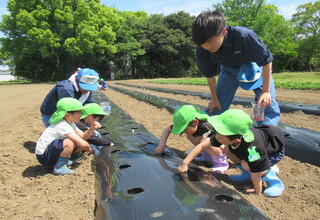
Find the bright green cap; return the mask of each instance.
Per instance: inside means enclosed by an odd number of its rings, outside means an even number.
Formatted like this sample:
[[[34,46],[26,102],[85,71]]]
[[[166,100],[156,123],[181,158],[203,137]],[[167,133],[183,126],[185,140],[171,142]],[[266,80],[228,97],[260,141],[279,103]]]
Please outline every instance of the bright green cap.
[[[53,125],[56,124],[62,120],[67,112],[68,111],[75,111],[82,110],[85,108],[80,101],[74,98],[67,97],[59,100],[56,105],[57,109],[50,118],[49,123]]]
[[[91,103],[84,106],[87,108],[82,110],[82,114],[81,119],[82,119],[88,116],[88,114],[104,115],[108,115],[108,113],[104,112],[102,108],[99,104],[95,103]]]
[[[219,133],[226,136],[233,135],[242,135],[244,139],[246,142],[250,142],[254,141],[254,134],[250,131],[250,127],[251,129],[253,123],[249,115],[244,112],[244,111],[236,109],[229,109],[221,114],[221,115],[212,116],[208,118],[208,121],[218,133]]]
[[[209,116],[208,115],[208,114],[202,111],[199,111],[194,108],[194,106],[190,105],[184,105],[180,107],[174,112],[173,121],[174,124],[172,128],[172,133],[175,134],[181,134],[186,128],[191,121],[196,118],[200,120],[206,121]]]

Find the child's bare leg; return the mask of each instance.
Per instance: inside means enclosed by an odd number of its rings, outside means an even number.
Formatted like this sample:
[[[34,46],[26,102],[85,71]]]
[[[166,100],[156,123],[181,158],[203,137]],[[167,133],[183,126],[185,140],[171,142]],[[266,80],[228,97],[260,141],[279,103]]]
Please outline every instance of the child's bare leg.
[[[74,142],[67,138],[67,139],[64,140],[63,143],[64,150],[60,153],[60,157],[65,157],[69,158],[74,151],[75,151],[76,145]]]

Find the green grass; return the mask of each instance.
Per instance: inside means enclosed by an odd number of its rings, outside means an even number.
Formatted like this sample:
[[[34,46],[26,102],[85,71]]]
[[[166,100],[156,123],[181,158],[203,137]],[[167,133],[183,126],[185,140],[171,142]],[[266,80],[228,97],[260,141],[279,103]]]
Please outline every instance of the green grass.
[[[320,73],[316,72],[285,72],[281,73],[273,73],[273,77],[277,88],[291,89],[308,90],[316,90],[320,91]],[[188,78],[160,79],[156,79],[149,82],[155,83],[164,84],[180,84],[203,85],[207,85],[207,81],[205,77],[199,77],[197,78]]]
[[[0,85],[9,85],[20,84],[24,84],[31,83],[31,81],[29,80],[10,80],[8,81],[0,81]]]

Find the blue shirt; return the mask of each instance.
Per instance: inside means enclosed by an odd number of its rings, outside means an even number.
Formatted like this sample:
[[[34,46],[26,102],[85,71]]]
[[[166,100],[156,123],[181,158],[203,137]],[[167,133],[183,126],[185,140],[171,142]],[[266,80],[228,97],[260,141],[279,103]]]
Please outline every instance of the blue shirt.
[[[265,45],[257,36],[253,31],[247,28],[242,27],[238,27],[228,26],[226,35],[223,43],[218,51],[213,53],[206,50],[199,46],[197,46],[196,51],[196,59],[198,67],[205,77],[212,77],[218,74],[220,65],[225,65],[233,67],[238,68],[245,62],[256,62],[259,66],[263,66],[272,62],[273,58],[272,54],[268,50]]]
[[[56,103],[62,98],[67,97],[71,97],[79,100],[82,94],[80,91],[78,93],[74,87],[73,82],[69,80],[64,80],[59,82],[58,82],[56,86],[48,93],[42,104],[40,108],[40,110],[42,114],[51,116],[56,110]],[[92,97],[92,93],[91,91],[87,99],[84,104],[95,102],[94,101]]]

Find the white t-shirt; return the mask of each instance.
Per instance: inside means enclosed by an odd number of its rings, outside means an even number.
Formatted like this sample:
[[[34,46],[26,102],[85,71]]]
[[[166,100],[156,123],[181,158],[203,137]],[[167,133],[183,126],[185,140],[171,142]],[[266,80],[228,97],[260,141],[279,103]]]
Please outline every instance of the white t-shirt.
[[[35,153],[38,155],[42,155],[46,149],[49,144],[56,139],[65,139],[67,134],[73,133],[78,130],[80,130],[76,127],[75,123],[68,123],[67,121],[63,120],[62,121],[54,125],[50,125],[41,135],[37,141],[37,144],[35,149]]]

